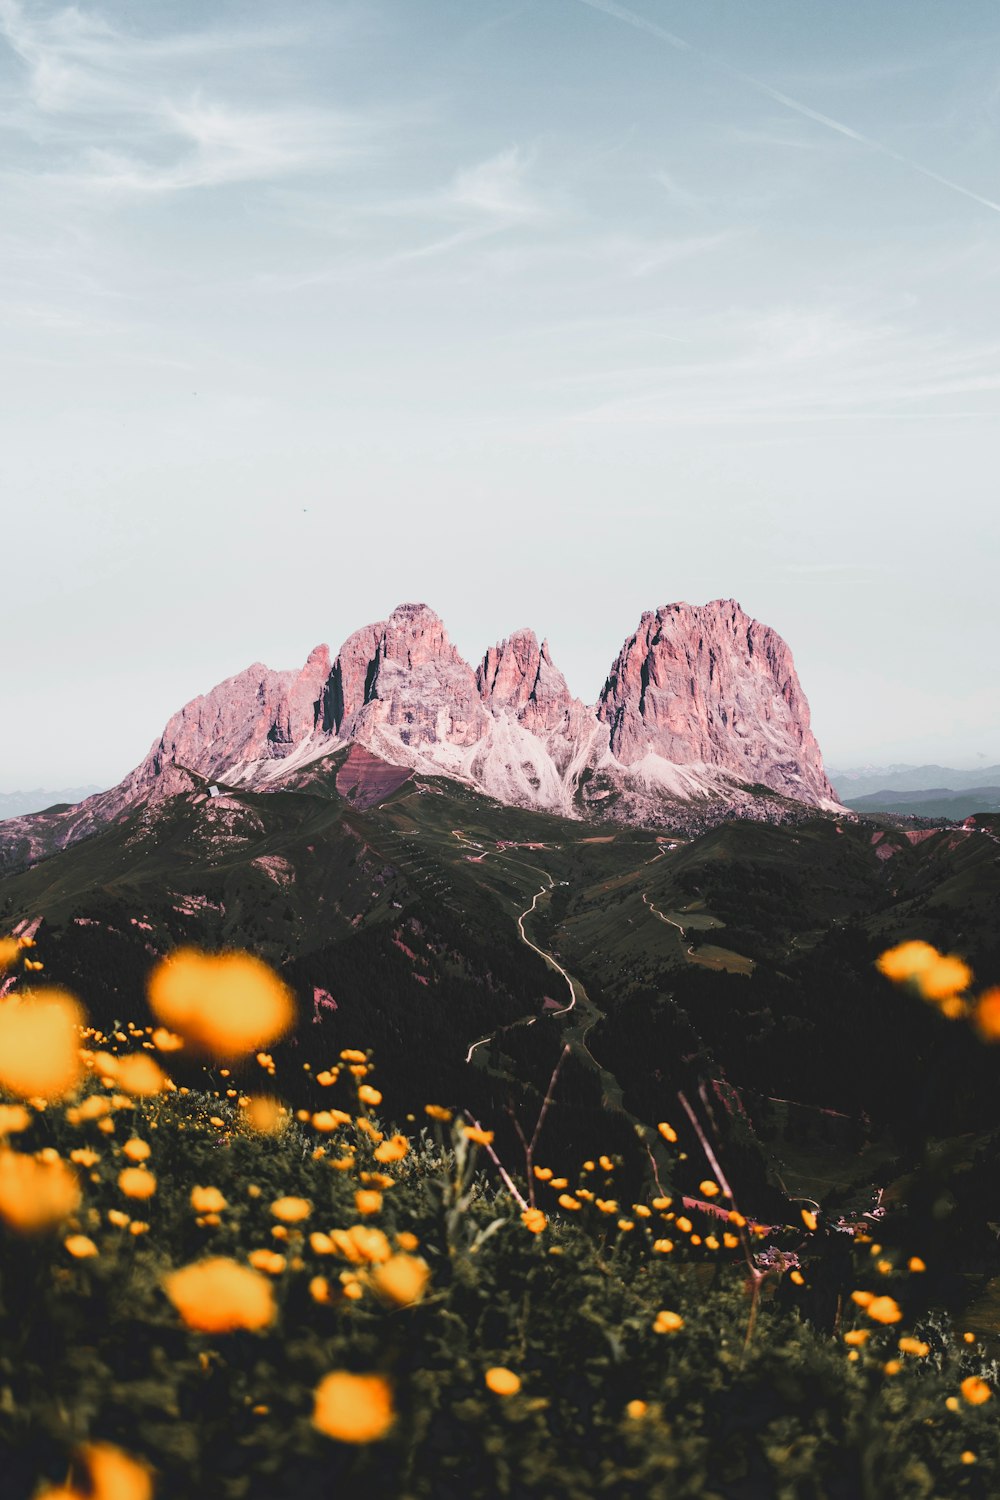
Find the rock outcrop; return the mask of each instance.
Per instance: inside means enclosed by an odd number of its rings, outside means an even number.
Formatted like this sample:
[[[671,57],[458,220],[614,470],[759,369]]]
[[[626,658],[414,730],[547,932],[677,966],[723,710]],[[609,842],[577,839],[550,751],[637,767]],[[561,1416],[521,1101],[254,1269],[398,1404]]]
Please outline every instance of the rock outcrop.
[[[552,663],[547,640],[539,644],[535,633],[529,629],[521,629],[488,650],[475,674],[479,693],[493,715],[508,711],[529,731],[536,734],[557,731],[568,732],[574,721],[587,712],[583,704],[572,696],[562,674]]]
[[[700,607],[676,603],[645,614],[613,664],[597,708],[598,717],[609,726],[611,754],[626,768],[652,755],[677,765],[699,764],[716,767],[743,782],[763,785],[796,799],[821,803],[837,799],[826,775],[819,747],[810,729],[808,705],[800,687],[788,646],[773,630],[751,619],[734,600],[718,600]]]
[[[441,619],[424,604],[404,604],[394,610],[381,633],[363,707],[356,713],[351,727],[352,737],[365,741],[383,738],[378,731],[384,730],[405,749],[431,745],[474,746],[483,736],[487,720],[473,672],[449,640]]]

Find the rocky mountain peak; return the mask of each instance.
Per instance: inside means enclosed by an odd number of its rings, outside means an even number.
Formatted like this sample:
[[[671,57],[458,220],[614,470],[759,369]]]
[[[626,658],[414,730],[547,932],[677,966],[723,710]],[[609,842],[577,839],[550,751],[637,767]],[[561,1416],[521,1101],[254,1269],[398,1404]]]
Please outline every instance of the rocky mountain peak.
[[[353,632],[343,644],[331,671],[324,691],[320,726],[326,733],[336,735],[346,730],[367,701],[380,645],[386,630],[386,622],[376,622]]]
[[[443,623],[439,616],[424,603],[409,603],[398,606],[391,614],[386,624],[379,652],[381,658],[413,669],[442,658],[452,664],[461,662],[461,658],[450,642]]]
[[[627,767],[652,754],[679,765],[698,764],[717,767],[746,782],[761,784],[801,800],[837,800],[824,771],[819,748],[810,730],[808,705],[800,686],[788,646],[776,632],[749,617],[735,600],[717,600],[703,606],[672,604],[642,615],[639,625],[614,661],[598,705],[598,717],[609,725],[611,754]]]
[[[562,673],[553,665],[547,640],[540,645],[534,631],[524,627],[487,651],[476,672],[477,687],[483,700],[495,716],[505,710],[511,711],[532,733],[552,730],[563,724],[583,706],[570,693]]]
[[[440,617],[423,603],[409,603],[398,606],[385,623],[368,676],[364,708],[357,716],[351,733],[373,751],[391,760],[394,753],[404,753],[427,744],[473,745],[480,739],[486,717],[476,686],[475,674],[450,641]]]

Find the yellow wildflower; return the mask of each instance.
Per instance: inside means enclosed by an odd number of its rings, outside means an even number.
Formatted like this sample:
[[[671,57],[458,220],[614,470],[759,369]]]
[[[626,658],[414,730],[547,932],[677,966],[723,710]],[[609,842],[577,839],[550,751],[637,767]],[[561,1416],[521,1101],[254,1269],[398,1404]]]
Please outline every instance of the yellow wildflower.
[[[285,1223],[298,1223],[309,1217],[312,1211],[312,1205],[310,1201],[298,1196],[283,1196],[272,1203],[270,1209],[271,1215]]]
[[[980,1378],[973,1375],[962,1381],[960,1387],[961,1394],[965,1401],[972,1405],[980,1405],[990,1400],[993,1394],[991,1388]]]
[[[137,1052],[113,1060],[112,1066],[106,1070],[116,1085],[127,1094],[139,1097],[152,1097],[164,1091],[167,1084],[166,1076],[160,1067],[147,1053]]]
[[[896,1301],[888,1296],[873,1297],[866,1307],[867,1315],[874,1320],[884,1324],[890,1324],[901,1321],[903,1314]]]
[[[22,1098],[57,1099],[72,1091],[80,1077],[79,1029],[83,1021],[83,1012],[74,997],[56,988],[28,992],[23,998],[9,997],[0,1007],[0,1087]]]
[[[264,1272],[271,1275],[280,1275],[286,1268],[286,1257],[279,1253],[268,1248],[260,1248],[250,1251],[247,1257],[248,1262],[255,1270]]]
[[[174,1052],[182,1049],[184,1044],[182,1037],[161,1026],[153,1030],[151,1039],[156,1049],[162,1052]]]
[[[1000,987],[994,986],[984,991],[979,997],[972,1014],[972,1023],[982,1040],[993,1043],[1000,1040]]]
[[[420,1300],[424,1293],[430,1276],[429,1266],[422,1259],[404,1254],[397,1254],[375,1267],[371,1274],[371,1280],[380,1296],[398,1306],[407,1306]]]
[[[391,1161],[402,1161],[409,1149],[409,1143],[405,1136],[391,1136],[375,1148],[375,1160],[385,1164]]]
[[[247,953],[234,952],[213,955],[182,948],[161,962],[151,974],[148,989],[150,1005],[158,1019],[197,1047],[215,1056],[226,1057],[247,1053],[276,1040],[289,1031],[295,1015],[291,991],[263,961]]]
[[[0,938],[0,973],[9,968],[16,962],[21,950],[21,946],[16,938],[12,937]]]
[[[100,1254],[97,1245],[88,1237],[82,1234],[71,1234],[64,1242],[65,1248],[72,1257],[79,1259],[92,1257]]]
[[[653,1331],[658,1334],[676,1332],[684,1327],[684,1319],[674,1311],[662,1310],[657,1314],[653,1324]]]
[[[142,1166],[123,1169],[118,1178],[118,1185],[121,1191],[127,1196],[138,1199],[148,1199],[155,1193],[157,1185],[156,1177]]]
[[[923,941],[909,941],[898,945],[882,953],[876,961],[876,966],[886,977],[895,982],[913,981],[922,973],[933,967],[941,956],[936,948]]]
[[[171,1272],[164,1279],[165,1292],[187,1326],[207,1333],[223,1333],[241,1329],[260,1329],[272,1323],[277,1312],[271,1285],[262,1274],[227,1257],[212,1257]]]
[[[213,1186],[194,1186],[191,1191],[190,1198],[191,1206],[196,1213],[203,1214],[219,1214],[228,1207],[228,1203],[224,1196],[218,1188]]]
[[[278,1100],[270,1096],[259,1095],[248,1098],[245,1104],[241,1101],[241,1114],[243,1119],[252,1130],[264,1135],[275,1134],[284,1129],[289,1120],[288,1110]]]
[[[22,1233],[35,1233],[54,1227],[76,1210],[80,1202],[80,1189],[77,1176],[63,1160],[41,1161],[3,1148],[0,1152],[0,1217],[10,1228]]]
[[[506,1367],[492,1367],[485,1372],[484,1379],[489,1390],[498,1395],[505,1396],[515,1395],[520,1391],[522,1382],[518,1375]]]
[[[391,1386],[385,1378],[376,1374],[354,1374],[345,1370],[338,1370],[326,1375],[316,1389],[314,1399],[313,1424],[320,1432],[343,1443],[365,1444],[384,1438],[393,1424],[394,1414]]]
[[[31,1122],[31,1116],[26,1108],[20,1104],[0,1104],[0,1137],[21,1132],[27,1128]]]

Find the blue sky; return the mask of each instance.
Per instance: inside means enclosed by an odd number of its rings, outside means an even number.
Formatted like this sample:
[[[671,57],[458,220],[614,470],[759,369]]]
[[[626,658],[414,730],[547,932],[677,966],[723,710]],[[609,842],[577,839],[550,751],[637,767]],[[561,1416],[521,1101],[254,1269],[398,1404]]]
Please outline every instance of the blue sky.
[[[790,641],[828,762],[1000,760],[995,658],[1000,377],[1000,11],[988,3],[777,0],[529,0],[440,0],[60,6],[0,0],[0,360],[7,642],[0,788],[115,780],[137,762],[174,708],[255,659],[284,668],[410,598],[433,605],[468,658],[524,623],[546,636],[574,691],[590,702],[641,611],[666,602],[733,596]]]

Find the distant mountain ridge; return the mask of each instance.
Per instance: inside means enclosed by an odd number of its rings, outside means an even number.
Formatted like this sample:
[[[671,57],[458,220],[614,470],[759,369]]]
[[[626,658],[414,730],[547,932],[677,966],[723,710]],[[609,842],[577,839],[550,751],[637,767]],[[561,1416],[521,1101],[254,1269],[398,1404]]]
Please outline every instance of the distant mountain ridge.
[[[143,762],[115,788],[88,799],[71,811],[9,821],[0,835],[0,866],[17,867],[84,837],[136,805],[192,789],[194,777],[260,791],[300,785],[320,760],[353,743],[392,765],[455,779],[504,803],[578,817],[613,815],[618,821],[646,825],[663,821],[667,807],[693,803],[721,804],[734,815],[780,814],[786,804],[840,809],[809,724],[809,711],[787,644],[773,630],[749,617],[733,599],[703,605],[673,604],[645,613],[617,656],[594,708],[573,697],[546,644],[524,628],[486,651],[476,670],[460,657],[438,616],[423,603],[401,604],[388,618],[351,634],[333,661],[326,645],[317,646],[299,670],[275,671],[257,662],[175,713]]]
[[[855,769],[830,769],[829,774],[838,794],[853,801],[861,797],[892,792],[955,791],[1000,785],[1000,765],[989,765],[963,770],[932,764],[918,766],[897,764],[882,768],[868,766]]]
[[[79,803],[89,796],[99,793],[102,789],[96,784],[49,790],[37,788],[0,794],[0,821],[44,810],[54,805]]]
[[[944,788],[929,789],[907,793],[890,790],[851,799],[846,805],[863,814],[879,812],[902,816],[917,816],[925,818],[946,818],[952,821],[960,821],[975,813],[1000,812],[1000,784],[955,791]]]

